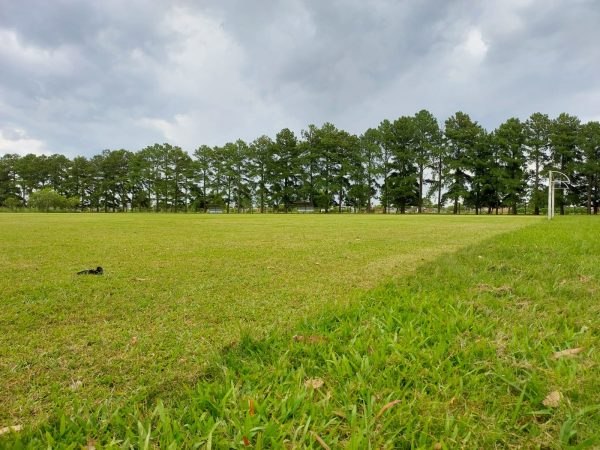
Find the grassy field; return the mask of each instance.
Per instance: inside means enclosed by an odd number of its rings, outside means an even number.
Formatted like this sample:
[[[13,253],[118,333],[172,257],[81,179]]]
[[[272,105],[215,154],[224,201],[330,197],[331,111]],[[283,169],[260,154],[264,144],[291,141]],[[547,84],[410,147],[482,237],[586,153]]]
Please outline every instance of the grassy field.
[[[522,226],[532,220],[377,216],[268,216],[130,215],[1,214],[0,237],[4,249],[0,256],[0,296],[2,303],[0,346],[0,377],[8,394],[0,397],[0,423],[44,418],[56,406],[62,407],[76,399],[101,400],[108,397],[155,395],[196,379],[215,352],[238,339],[241,333],[264,335],[274,328],[282,328],[326,305],[352,300],[359,291],[371,288],[387,276],[407,273],[424,261],[496,233]],[[75,277],[76,271],[103,265],[106,274],[101,277]]]
[[[257,448],[324,446],[358,448],[403,447],[476,447],[597,445],[600,399],[597,352],[600,269],[598,265],[600,222],[594,218],[561,218],[550,224],[531,218],[491,217],[302,216],[20,215],[0,215],[0,234],[4,244],[0,262],[2,308],[0,346],[0,425],[26,424],[23,432],[3,436],[6,446],[63,444],[149,448],[253,446]],[[100,264],[106,268],[104,277],[75,277],[73,272]],[[553,358],[555,351],[582,348],[579,354]],[[555,390],[556,405],[545,398]]]

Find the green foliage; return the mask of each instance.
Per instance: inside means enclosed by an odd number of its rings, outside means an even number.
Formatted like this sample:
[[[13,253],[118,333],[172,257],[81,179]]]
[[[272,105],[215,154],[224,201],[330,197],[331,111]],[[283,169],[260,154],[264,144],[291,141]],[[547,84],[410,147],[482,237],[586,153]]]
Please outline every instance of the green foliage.
[[[513,214],[526,210],[538,215],[546,200],[544,180],[549,170],[560,170],[571,178],[565,197],[560,191],[556,200],[564,214],[566,207],[586,205],[588,213],[597,213],[600,202],[599,173],[594,121],[582,126],[578,118],[563,113],[553,120],[541,113],[533,113],[525,123],[513,117],[489,133],[465,113],[459,112],[446,120],[443,132],[435,117],[425,109],[413,115],[387,120],[357,136],[337,128],[334,124],[310,125],[298,135],[286,127],[273,138],[262,136],[251,142],[240,140],[213,147],[202,145],[189,155],[179,147],[166,143],[152,145],[136,152],[125,150],[107,150],[89,159],[79,156],[71,160],[62,155],[5,155],[0,158],[0,207],[8,198],[17,198],[25,207],[32,193],[48,186],[64,197],[78,199],[77,209],[83,211],[123,212],[128,211],[207,211],[210,206],[223,205],[226,212],[292,212],[300,204],[309,204],[325,212],[363,211],[416,210],[423,213],[423,203],[434,197],[438,212],[450,201],[453,205],[453,213],[458,214],[461,205],[489,214],[508,207]]]
[[[21,203],[20,194],[18,187],[16,169],[18,165],[19,156],[15,154],[7,154],[0,157],[0,206],[5,206],[12,209]]]
[[[269,199],[270,191],[272,184],[272,176],[275,164],[274,159],[276,152],[275,144],[268,136],[264,135],[255,140],[250,146],[249,152],[250,168],[250,178],[254,179],[255,193],[257,204],[261,213],[265,213]]]
[[[560,171],[570,178],[573,184],[566,198],[560,189],[556,196],[556,203],[560,208],[561,214],[564,214],[565,207],[568,203],[575,204],[579,203],[577,198],[579,194],[576,176],[577,161],[580,159],[579,134],[581,124],[578,118],[562,112],[552,123],[550,136],[551,154],[551,160],[548,168]]]
[[[526,187],[526,160],[524,149],[526,137],[524,125],[516,118],[511,118],[499,126],[494,135],[498,164],[498,188],[502,203],[510,206],[514,215],[516,214],[518,205],[523,197]]]
[[[68,207],[70,203],[67,198],[59,194],[52,189],[48,187],[32,193],[29,200],[30,206],[41,211],[47,212],[51,210],[55,210],[64,209]]]
[[[532,167],[530,175],[533,181],[531,188],[531,201],[534,210],[534,214],[539,215],[540,209],[544,204],[546,196],[542,190],[540,177],[543,170],[549,159],[548,151],[550,144],[550,137],[551,121],[547,115],[539,113],[533,113],[525,123],[526,131],[526,146],[528,150],[528,161]]]
[[[377,129],[369,128],[360,138],[360,142],[362,149],[361,153],[362,157],[362,162],[364,169],[364,177],[362,181],[363,184],[361,188],[366,196],[366,207],[368,212],[371,212],[373,207],[373,199],[377,192],[379,186],[378,182],[378,178],[381,168],[382,150],[379,144],[379,133]]]
[[[301,176],[301,149],[298,145],[297,139],[294,133],[290,130],[286,128],[277,133],[273,147],[270,167],[272,180],[271,186],[272,200],[275,205],[281,205],[286,213],[291,211],[293,203],[300,200],[297,194]]]
[[[386,203],[394,206],[404,213],[407,206],[418,203],[418,186],[417,182],[418,170],[415,163],[416,155],[417,127],[414,117],[403,116],[393,122],[386,137],[389,140],[386,145],[391,149],[392,158],[390,166],[392,170],[387,180],[386,193]]]
[[[600,123],[596,122],[589,122],[581,127],[580,140],[580,144],[582,151],[582,157],[578,168],[582,175],[586,181],[586,186],[585,193],[587,213],[597,213],[600,206]]]
[[[422,110],[415,114],[414,120],[415,130],[414,140],[415,152],[415,162],[418,168],[419,191],[418,192],[418,211],[421,212],[424,205],[424,196],[425,170],[428,168],[435,170],[435,156],[442,144],[442,134],[436,118],[427,110]]]
[[[477,152],[481,141],[485,134],[483,128],[476,122],[472,121],[468,115],[462,112],[458,112],[445,121],[445,131],[446,143],[448,150],[445,166],[446,174],[443,176],[448,180],[447,185],[448,189],[444,197],[454,202],[454,214],[458,213],[459,199],[466,198],[469,194],[469,183],[471,179],[471,175],[469,171],[472,167],[477,159]]]
[[[4,206],[8,208],[13,211],[22,206],[22,203],[18,198],[14,197],[8,197],[4,199]]]

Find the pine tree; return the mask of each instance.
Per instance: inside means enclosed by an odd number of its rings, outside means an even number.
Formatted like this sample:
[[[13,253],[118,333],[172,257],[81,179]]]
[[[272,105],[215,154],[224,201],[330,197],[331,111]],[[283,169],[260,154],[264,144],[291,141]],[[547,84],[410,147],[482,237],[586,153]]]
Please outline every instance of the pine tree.
[[[540,207],[544,204],[545,198],[545,194],[542,189],[540,180],[541,172],[548,162],[549,157],[548,152],[548,148],[550,144],[550,135],[551,121],[547,115],[538,112],[531,115],[525,124],[526,130],[526,138],[525,143],[527,150],[527,156],[528,162],[532,165],[531,176],[533,182],[531,190],[530,199],[535,216],[540,214]]]
[[[499,181],[503,203],[510,207],[512,214],[517,214],[518,205],[521,201],[525,191],[527,183],[526,170],[526,159],[524,151],[524,146],[526,138],[525,128],[518,118],[511,118],[499,126],[494,135],[497,146],[498,156],[498,161],[500,165],[500,177]]]
[[[551,156],[550,161],[549,168],[564,173],[571,181],[567,196],[563,195],[562,189],[557,190],[556,197],[556,202],[560,208],[560,214],[564,215],[567,202],[573,203],[577,202],[579,195],[576,185],[576,168],[580,160],[581,154],[579,146],[579,139],[578,134],[580,130],[580,120],[576,117],[562,112],[551,124],[550,141]]]

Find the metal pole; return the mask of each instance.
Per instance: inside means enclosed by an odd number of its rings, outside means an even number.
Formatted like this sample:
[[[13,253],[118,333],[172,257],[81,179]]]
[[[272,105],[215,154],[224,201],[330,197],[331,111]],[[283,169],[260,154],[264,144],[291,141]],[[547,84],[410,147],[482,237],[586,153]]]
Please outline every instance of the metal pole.
[[[547,213],[548,217],[548,221],[552,219],[552,206],[553,208],[552,201],[553,186],[552,175],[552,171],[549,171],[549,175],[548,196],[548,209]]]
[[[555,216],[555,197],[556,187],[555,182],[553,182],[552,189],[552,218],[556,217]]]
[[[548,174],[549,185],[548,186],[548,221],[555,217],[555,185],[557,182],[566,184],[564,180],[559,179],[555,181],[553,177],[553,173],[556,173],[566,178],[568,184],[572,183],[571,182],[568,176],[561,172],[555,171],[549,171]]]
[[[553,219],[555,216],[555,195],[556,189],[555,182],[553,179],[552,188],[552,206],[551,215]]]

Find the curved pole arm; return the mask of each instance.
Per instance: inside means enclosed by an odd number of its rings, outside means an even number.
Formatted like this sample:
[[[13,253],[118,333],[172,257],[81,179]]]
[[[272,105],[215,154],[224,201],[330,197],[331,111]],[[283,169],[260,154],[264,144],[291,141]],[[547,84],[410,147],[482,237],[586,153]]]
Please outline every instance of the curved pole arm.
[[[567,182],[566,182],[567,184],[571,184],[571,181],[569,177],[565,174],[559,171],[551,170],[549,171],[549,175],[552,174],[559,174],[566,178]],[[563,181],[565,180],[554,180],[555,184],[556,182],[561,183],[566,183]]]

